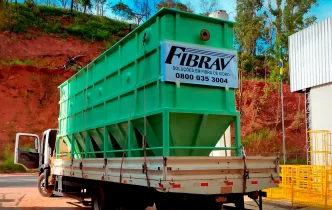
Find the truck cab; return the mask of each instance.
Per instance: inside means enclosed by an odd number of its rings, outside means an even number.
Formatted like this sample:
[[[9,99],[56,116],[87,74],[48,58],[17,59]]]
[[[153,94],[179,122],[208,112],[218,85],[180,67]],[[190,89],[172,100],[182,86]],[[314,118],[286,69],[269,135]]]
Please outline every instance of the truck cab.
[[[56,140],[58,129],[49,129],[44,131],[40,142],[40,138],[37,134],[25,133],[17,133],[16,135],[15,148],[14,163],[21,165],[28,170],[39,169],[39,173],[38,186],[40,194],[46,197],[52,196],[52,189],[49,184],[50,170],[50,157],[55,156],[56,148]]]

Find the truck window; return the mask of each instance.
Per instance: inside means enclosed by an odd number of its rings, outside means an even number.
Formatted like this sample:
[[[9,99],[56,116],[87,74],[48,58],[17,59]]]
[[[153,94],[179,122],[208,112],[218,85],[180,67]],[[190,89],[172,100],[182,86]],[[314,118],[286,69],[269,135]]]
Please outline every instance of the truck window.
[[[36,143],[37,141],[36,142],[36,137],[30,136],[20,136],[19,143],[19,147],[18,147],[20,151],[34,152],[38,152],[38,143]]]

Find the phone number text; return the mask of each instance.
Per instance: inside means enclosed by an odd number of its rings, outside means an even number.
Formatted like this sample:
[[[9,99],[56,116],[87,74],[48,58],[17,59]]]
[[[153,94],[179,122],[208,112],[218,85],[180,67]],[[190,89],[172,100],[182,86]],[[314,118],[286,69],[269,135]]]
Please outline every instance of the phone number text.
[[[180,73],[176,73],[175,76],[176,78],[183,79],[192,80],[203,81],[207,81],[205,82],[211,81],[217,83],[228,83],[228,82],[227,78],[223,78],[206,76],[195,75],[189,74]]]

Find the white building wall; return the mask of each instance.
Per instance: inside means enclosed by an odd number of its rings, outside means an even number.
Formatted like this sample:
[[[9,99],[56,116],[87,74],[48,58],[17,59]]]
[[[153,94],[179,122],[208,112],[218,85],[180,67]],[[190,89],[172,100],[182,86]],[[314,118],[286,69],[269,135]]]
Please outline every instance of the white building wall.
[[[231,137],[230,126],[229,126],[222,137],[221,137],[219,141],[216,145],[216,147],[230,147],[231,145]],[[227,156],[231,156],[231,151],[227,150],[229,151],[226,151],[222,150],[224,151],[218,150],[220,151],[212,151],[210,154],[210,156],[226,156],[227,153]],[[225,144],[226,141],[226,146]]]
[[[327,84],[311,88],[309,96],[310,98],[310,114],[311,122],[310,129],[313,130],[328,130],[332,131],[332,83]]]
[[[312,25],[307,28],[289,36],[289,58],[290,80],[290,86],[292,92],[304,90],[304,89],[332,82],[332,16],[320,22]]]
[[[332,83],[331,83],[311,88],[309,96],[310,102],[310,130],[327,130],[332,132]],[[312,150],[319,151],[331,151],[331,146],[330,137],[326,136],[323,140],[323,135],[316,135],[316,138],[313,138],[312,146]],[[322,154],[314,153],[311,159],[311,163],[317,165],[325,165],[327,160],[331,160],[331,157],[326,157],[326,153]],[[329,142],[322,142],[326,140]]]

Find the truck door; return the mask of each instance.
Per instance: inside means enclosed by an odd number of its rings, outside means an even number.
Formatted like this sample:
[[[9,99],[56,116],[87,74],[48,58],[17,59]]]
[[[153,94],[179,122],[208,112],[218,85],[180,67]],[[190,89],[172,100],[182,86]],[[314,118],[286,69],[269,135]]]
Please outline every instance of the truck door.
[[[19,164],[23,166],[27,169],[36,169],[40,166],[39,165],[40,141],[38,135],[34,134],[22,133],[16,133],[15,151],[14,164]]]

